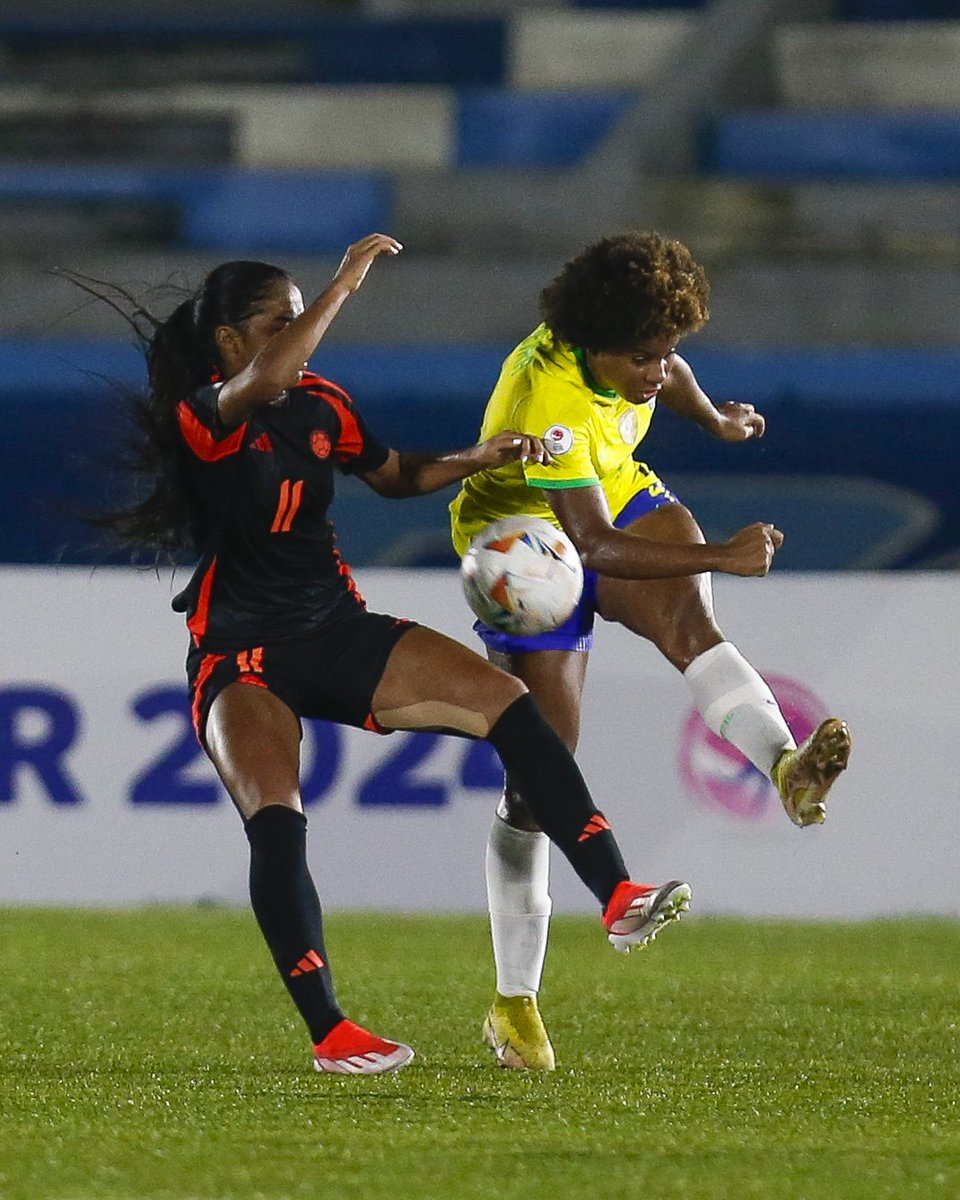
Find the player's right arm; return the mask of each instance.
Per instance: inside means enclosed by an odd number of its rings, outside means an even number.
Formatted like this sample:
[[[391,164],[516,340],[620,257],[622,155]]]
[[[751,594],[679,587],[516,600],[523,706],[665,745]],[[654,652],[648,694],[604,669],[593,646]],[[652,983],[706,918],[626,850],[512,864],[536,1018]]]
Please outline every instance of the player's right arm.
[[[218,415],[227,428],[239,426],[258,408],[270,402],[298,383],[307,362],[347,298],[360,287],[374,259],[383,254],[396,255],[403,249],[401,243],[388,235],[374,233],[349,246],[330,284],[298,315],[275,333],[244,368],[225,382],[219,392]]]
[[[560,523],[577,548],[585,567],[607,576],[628,579],[672,578],[714,571],[743,576],[762,576],[767,574],[776,550],[782,543],[784,535],[771,524],[757,522],[740,530],[725,542],[700,544],[659,542],[643,538],[616,528],[612,522],[604,493],[598,485],[550,490],[548,494],[551,505]]]

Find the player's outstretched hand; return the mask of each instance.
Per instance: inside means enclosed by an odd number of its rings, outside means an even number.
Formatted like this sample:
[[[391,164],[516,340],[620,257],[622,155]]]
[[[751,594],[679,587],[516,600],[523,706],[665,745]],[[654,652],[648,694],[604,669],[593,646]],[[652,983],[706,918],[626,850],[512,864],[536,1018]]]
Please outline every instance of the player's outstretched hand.
[[[722,419],[716,429],[716,436],[721,440],[728,442],[738,442],[757,437],[762,437],[765,431],[765,418],[750,404],[735,402],[723,402],[715,406]]]
[[[356,291],[362,283],[373,260],[381,254],[396,255],[403,249],[402,244],[391,236],[374,232],[349,246],[334,276],[334,282],[344,285],[351,293]]]
[[[517,460],[524,461],[534,461],[545,464],[552,462],[553,458],[541,439],[535,436],[511,431],[506,431],[495,435],[474,447],[481,469],[492,469]]]
[[[775,552],[782,544],[784,535],[770,523],[757,522],[740,530],[723,545],[725,553],[723,569],[726,573],[743,576],[765,576],[769,571]]]

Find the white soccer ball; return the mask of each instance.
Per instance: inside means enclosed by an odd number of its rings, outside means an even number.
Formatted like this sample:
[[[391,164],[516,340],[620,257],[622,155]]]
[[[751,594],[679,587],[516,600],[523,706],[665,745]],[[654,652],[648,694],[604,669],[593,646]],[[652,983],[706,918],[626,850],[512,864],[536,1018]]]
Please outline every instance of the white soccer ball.
[[[465,596],[472,610],[483,623],[501,632],[520,635],[536,634],[555,629],[571,615],[581,595],[583,584],[582,563],[573,544],[563,531],[544,519],[522,514],[492,522],[474,537],[462,559],[461,576]]]

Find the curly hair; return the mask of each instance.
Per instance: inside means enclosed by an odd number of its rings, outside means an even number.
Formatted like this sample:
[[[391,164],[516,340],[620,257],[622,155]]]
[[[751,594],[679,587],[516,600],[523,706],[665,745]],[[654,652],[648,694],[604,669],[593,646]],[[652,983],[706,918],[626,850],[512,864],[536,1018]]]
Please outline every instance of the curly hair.
[[[628,353],[650,339],[665,338],[672,340],[701,329],[709,317],[709,283],[704,271],[683,243],[652,233],[624,233],[592,243],[570,260],[540,294],[541,318],[561,341],[597,353]]]

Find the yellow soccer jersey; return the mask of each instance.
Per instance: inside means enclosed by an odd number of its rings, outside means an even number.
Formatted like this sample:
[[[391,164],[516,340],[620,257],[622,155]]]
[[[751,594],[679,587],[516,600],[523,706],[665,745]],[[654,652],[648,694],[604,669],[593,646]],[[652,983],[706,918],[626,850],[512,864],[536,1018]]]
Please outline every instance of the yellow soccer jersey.
[[[635,493],[657,479],[646,466],[633,460],[633,453],[648,430],[655,407],[655,399],[641,406],[629,402],[615,392],[599,389],[589,374],[581,352],[559,341],[545,325],[540,325],[507,357],[484,413],[480,441],[508,429],[541,437],[553,456],[552,464],[515,462],[467,477],[450,506],[454,547],[462,556],[473,536],[492,520],[523,512],[558,523],[548,499],[548,489],[581,487],[600,484],[614,518]]]

